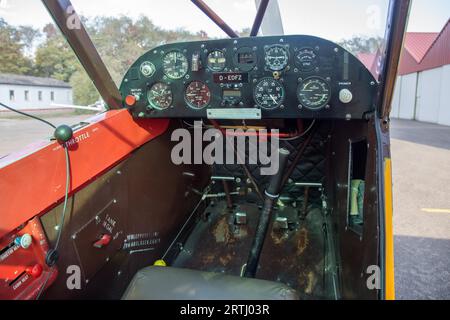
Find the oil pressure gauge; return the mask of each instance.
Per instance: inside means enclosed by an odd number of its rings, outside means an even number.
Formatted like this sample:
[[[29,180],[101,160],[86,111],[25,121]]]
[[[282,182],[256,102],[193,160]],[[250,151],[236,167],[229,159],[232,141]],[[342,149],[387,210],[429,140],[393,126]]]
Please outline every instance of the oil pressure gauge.
[[[295,57],[295,62],[299,67],[300,71],[304,72],[308,72],[313,70],[316,68],[317,64],[317,56],[315,52],[312,48],[300,48]]]

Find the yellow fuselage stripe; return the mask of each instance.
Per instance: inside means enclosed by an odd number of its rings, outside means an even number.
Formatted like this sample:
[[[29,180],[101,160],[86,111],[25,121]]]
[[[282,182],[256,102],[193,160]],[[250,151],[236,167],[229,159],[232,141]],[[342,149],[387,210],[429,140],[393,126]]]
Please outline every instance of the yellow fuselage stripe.
[[[395,300],[395,287],[394,264],[394,248],[393,225],[393,207],[392,184],[392,164],[390,158],[386,158],[384,164],[385,168],[384,173],[384,188],[385,210],[385,280],[385,298],[388,300]]]

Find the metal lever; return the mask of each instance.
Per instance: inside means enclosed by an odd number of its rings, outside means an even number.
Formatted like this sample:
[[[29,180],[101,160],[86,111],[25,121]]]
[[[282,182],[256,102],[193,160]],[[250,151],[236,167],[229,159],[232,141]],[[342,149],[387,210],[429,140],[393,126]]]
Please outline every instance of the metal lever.
[[[112,239],[111,235],[107,234],[104,234],[100,239],[96,241],[93,245],[96,248],[102,248],[106,246],[110,243]]]
[[[283,173],[287,163],[290,153],[287,149],[282,148],[278,150],[279,156],[279,168],[277,173],[271,177],[268,187],[266,187],[264,204],[258,224],[256,231],[255,238],[254,238],[247,262],[244,274],[245,277],[253,277],[255,276],[260,256],[268,228],[274,205],[279,196],[282,178],[283,178]]]

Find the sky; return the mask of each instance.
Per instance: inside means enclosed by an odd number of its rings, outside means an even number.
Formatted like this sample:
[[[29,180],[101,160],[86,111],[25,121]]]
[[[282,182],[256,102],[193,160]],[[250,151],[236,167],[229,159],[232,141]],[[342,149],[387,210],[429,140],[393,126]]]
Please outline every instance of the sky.
[[[286,34],[312,34],[335,41],[357,34],[368,35],[383,35],[388,0],[278,0],[284,28]],[[204,29],[210,36],[219,37],[227,36],[188,0],[71,0],[77,12],[90,17],[100,15],[124,15],[136,18],[140,15],[148,16],[155,24],[166,29],[184,28],[194,32]],[[439,32],[450,17],[450,0],[412,0],[413,4],[410,17],[408,31],[421,32]],[[40,0],[0,0],[0,16],[12,25],[29,25],[40,28],[52,20]],[[251,26],[252,21],[256,11],[255,0],[204,0],[207,4],[221,16],[233,29],[238,30]]]

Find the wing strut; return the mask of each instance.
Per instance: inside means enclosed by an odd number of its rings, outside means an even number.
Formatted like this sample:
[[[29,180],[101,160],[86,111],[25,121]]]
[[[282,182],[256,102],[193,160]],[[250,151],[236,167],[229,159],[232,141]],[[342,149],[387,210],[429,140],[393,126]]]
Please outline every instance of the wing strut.
[[[262,0],[258,8],[257,12],[251,31],[250,36],[257,36],[258,33],[263,20],[264,16],[266,12],[267,7],[269,3],[269,0]]]
[[[118,109],[122,107],[122,98],[118,89],[95,47],[79,17],[71,4],[70,0],[41,0],[72,48],[103,99],[109,108],[114,109]]]
[[[203,0],[191,0],[192,4],[193,3],[206,15],[231,38],[239,38],[239,36],[235,31],[231,29],[231,27],[214,12]]]

